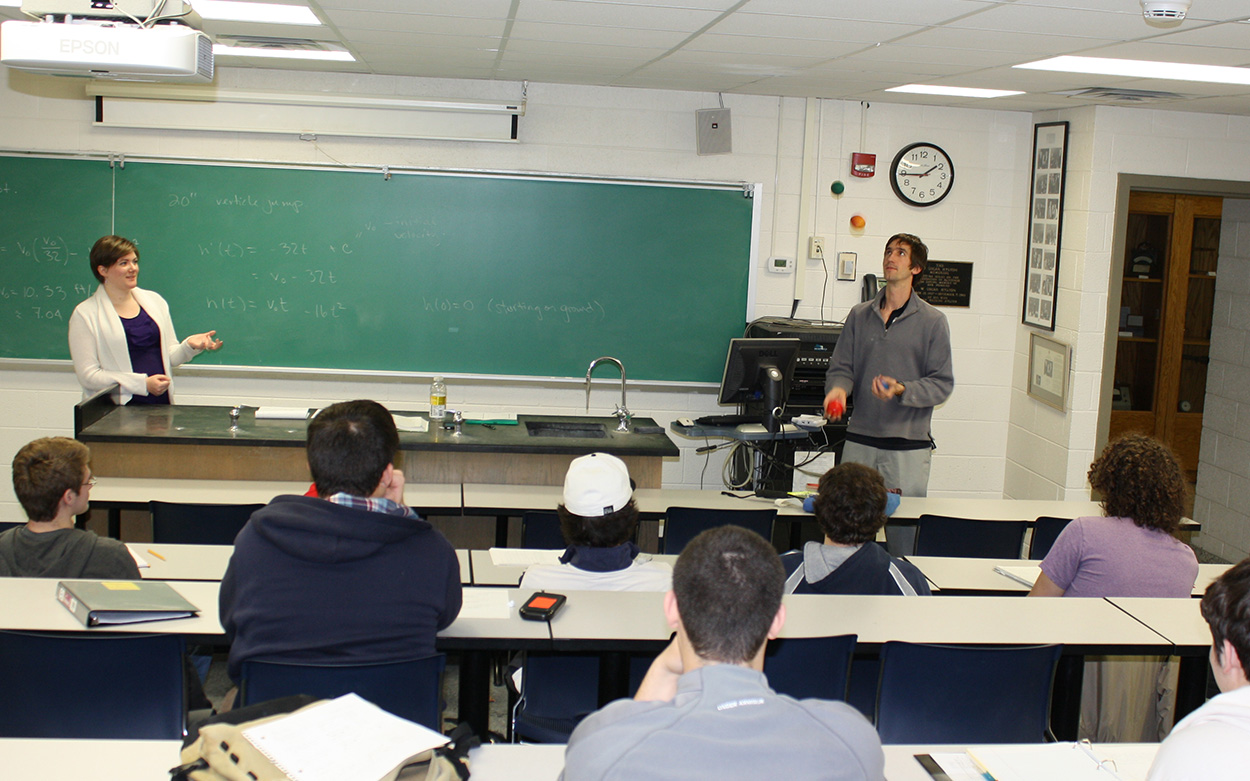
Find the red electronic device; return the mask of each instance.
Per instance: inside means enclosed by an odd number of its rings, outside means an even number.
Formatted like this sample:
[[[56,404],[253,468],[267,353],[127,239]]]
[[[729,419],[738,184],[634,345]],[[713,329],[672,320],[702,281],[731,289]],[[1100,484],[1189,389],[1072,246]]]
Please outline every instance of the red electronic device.
[[[519,609],[519,614],[523,619],[532,620],[550,620],[566,601],[566,595],[544,592],[535,592]]]

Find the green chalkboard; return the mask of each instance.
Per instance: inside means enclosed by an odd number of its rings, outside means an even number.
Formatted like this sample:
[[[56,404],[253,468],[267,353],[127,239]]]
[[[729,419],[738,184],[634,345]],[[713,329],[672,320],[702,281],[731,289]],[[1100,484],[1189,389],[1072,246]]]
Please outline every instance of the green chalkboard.
[[[67,326],[74,306],[96,289],[97,284],[89,269],[88,252],[95,240],[111,230],[111,169],[106,161],[0,157],[0,335],[0,357],[68,358]]]
[[[131,162],[113,171],[116,232],[135,240],[141,251],[141,284],[168,299],[180,335],[216,328],[226,347],[196,359],[197,364],[506,375],[581,376],[591,359],[605,354],[622,358],[632,380],[718,381],[727,340],[740,334],[746,318],[753,201],[737,189],[519,177],[334,171],[321,169]],[[64,326],[58,323],[56,349],[0,348],[5,357],[64,357]],[[70,264],[73,283],[95,288],[84,260]],[[60,215],[75,214],[81,204],[53,199]],[[83,257],[96,236],[79,232],[77,249]],[[27,214],[39,208],[27,201],[19,209]],[[22,278],[38,281],[37,267]],[[4,234],[15,231],[4,215]],[[0,172],[12,159],[0,158]]]

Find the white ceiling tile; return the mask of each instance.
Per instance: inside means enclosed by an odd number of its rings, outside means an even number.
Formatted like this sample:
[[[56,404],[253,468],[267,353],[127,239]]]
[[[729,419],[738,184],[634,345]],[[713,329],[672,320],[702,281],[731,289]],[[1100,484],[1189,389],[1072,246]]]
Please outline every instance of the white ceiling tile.
[[[566,0],[524,0],[518,7],[516,19],[520,21],[597,25],[628,28],[640,30],[648,29],[693,32],[713,21],[719,16],[719,9],[703,9],[687,7],[662,7],[631,5],[612,2],[570,2]]]
[[[364,12],[330,12],[330,21],[350,39],[350,30],[357,29],[411,32],[432,32],[463,35],[502,35],[507,24],[502,20],[488,20],[451,16]]]
[[[527,22],[518,21],[511,27],[510,36],[512,40],[526,40],[568,43],[619,45],[627,42],[629,46],[668,49],[678,45],[688,36],[681,31],[621,29],[604,26],[596,26]]]

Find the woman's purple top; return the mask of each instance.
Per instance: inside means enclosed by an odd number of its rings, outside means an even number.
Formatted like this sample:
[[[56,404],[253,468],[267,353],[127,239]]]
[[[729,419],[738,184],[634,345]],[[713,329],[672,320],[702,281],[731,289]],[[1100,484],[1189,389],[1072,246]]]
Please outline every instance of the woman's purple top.
[[[129,319],[121,318],[126,337],[132,369],[135,373],[150,375],[162,375],[166,373],[162,353],[160,328],[146,311],[140,308],[138,316]],[[169,396],[167,391],[158,395],[134,395],[127,405],[152,404],[170,404]]]
[[[1041,564],[1041,570],[1069,597],[1165,597],[1186,598],[1190,596],[1198,571],[1196,556],[1190,547],[1163,531],[1139,527],[1129,518],[1107,517],[1082,517],[1074,520],[1066,526]]]

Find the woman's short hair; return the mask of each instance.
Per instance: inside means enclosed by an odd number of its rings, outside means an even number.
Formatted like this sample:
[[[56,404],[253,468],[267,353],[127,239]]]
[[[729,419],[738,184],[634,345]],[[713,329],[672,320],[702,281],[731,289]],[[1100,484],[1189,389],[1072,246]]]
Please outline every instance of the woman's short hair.
[[[621,510],[600,516],[582,516],[569,511],[564,504],[558,505],[557,511],[563,536],[568,545],[591,547],[614,547],[632,539],[638,524],[639,512],[635,501],[631,498]]]
[[[1157,439],[1140,434],[1126,434],[1109,443],[1090,467],[1087,477],[1091,486],[1101,494],[1104,512],[1109,516],[1131,518],[1139,527],[1156,529],[1171,533],[1177,529],[1185,508],[1187,485],[1180,466],[1172,450]]]
[[[825,536],[834,542],[845,545],[863,544],[875,540],[877,533],[887,520],[886,511],[887,496],[883,478],[877,470],[865,465],[851,462],[844,462],[827,471],[820,479],[818,493],[814,503],[815,516]]]
[[[99,267],[111,268],[116,262],[129,253],[133,252],[138,260],[139,252],[135,244],[126,238],[114,235],[108,235],[97,240],[90,251],[89,256],[92,272],[99,282],[104,283],[104,277],[99,271]]]

